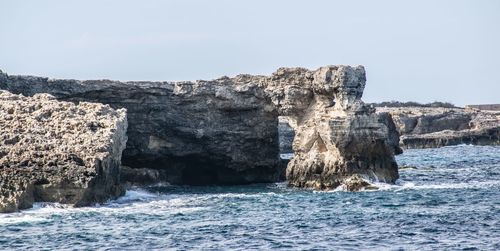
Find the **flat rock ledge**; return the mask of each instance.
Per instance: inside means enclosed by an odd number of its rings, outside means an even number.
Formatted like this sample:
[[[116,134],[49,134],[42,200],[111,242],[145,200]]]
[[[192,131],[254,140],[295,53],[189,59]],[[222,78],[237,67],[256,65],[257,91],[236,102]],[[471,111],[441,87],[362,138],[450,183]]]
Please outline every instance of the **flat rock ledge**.
[[[56,202],[78,206],[87,206],[120,196],[125,192],[119,180],[122,153],[127,141],[127,122],[125,109],[114,110],[110,106],[101,104],[82,102],[78,104],[57,101],[53,96],[46,94],[37,94],[32,97],[12,94],[6,91],[0,91],[0,213],[12,212],[32,207],[34,202]]]
[[[400,146],[407,149],[414,148],[431,148],[462,144],[483,145],[500,145],[500,111],[493,111],[465,108],[417,107],[379,107],[376,112],[383,113],[390,113],[396,125],[396,128],[401,135],[400,140]]]

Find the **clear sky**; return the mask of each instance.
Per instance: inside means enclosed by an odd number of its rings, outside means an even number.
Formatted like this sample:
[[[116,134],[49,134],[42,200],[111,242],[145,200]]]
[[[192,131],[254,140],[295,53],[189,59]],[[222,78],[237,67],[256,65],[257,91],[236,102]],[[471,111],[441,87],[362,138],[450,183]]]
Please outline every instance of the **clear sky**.
[[[224,75],[233,76],[240,73],[269,74],[282,66],[299,66],[313,69],[326,64],[365,65],[368,79],[364,100],[368,102],[394,100],[428,102],[437,100],[453,102],[458,105],[474,103],[500,103],[500,1],[474,0],[467,1],[451,0],[386,1],[242,0],[172,0],[158,1],[96,0],[74,1],[60,0],[38,1],[0,0],[0,69],[10,74],[37,75],[55,78],[138,80],[182,80],[213,79]]]

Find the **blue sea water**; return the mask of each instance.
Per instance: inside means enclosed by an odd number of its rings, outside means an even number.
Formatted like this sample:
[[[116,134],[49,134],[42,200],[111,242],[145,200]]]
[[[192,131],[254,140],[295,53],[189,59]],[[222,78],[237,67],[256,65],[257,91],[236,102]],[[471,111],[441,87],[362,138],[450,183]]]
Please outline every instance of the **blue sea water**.
[[[8,250],[19,249],[64,249],[145,250],[155,249],[186,250],[198,249],[209,250],[227,249],[231,250],[270,249],[297,250],[500,250],[500,147],[463,145],[436,149],[408,150],[397,158],[399,164],[416,167],[400,171],[400,180],[394,185],[378,184],[381,189],[377,191],[355,192],[336,191],[325,192],[288,188],[285,183],[224,187],[197,187],[159,186],[129,190],[124,197],[106,204],[87,208],[73,208],[57,204],[37,204],[35,208],[17,213],[0,215],[0,249]]]

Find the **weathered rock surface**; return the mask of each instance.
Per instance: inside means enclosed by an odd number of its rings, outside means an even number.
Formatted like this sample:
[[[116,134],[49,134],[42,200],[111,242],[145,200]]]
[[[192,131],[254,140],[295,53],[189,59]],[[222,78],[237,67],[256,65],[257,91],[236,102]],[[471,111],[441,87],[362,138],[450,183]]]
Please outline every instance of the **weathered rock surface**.
[[[161,182],[167,178],[162,177],[161,170],[148,168],[131,168],[127,166],[122,166],[121,168],[120,179],[123,184],[127,187],[134,186],[144,186],[157,184]]]
[[[211,81],[181,82],[121,82],[105,80],[91,81],[65,80],[54,80],[40,77],[20,76],[7,76],[0,87],[16,93],[22,93],[29,96],[42,92],[50,93],[61,100],[98,102],[108,104],[115,108],[126,108],[129,123],[127,147],[123,153],[123,164],[133,168],[142,168],[157,169],[164,181],[174,184],[240,184],[276,181],[279,177],[279,147],[277,127],[278,123],[277,111],[263,90],[256,84],[265,77],[254,77],[243,75],[233,78],[225,77]]]
[[[313,71],[301,68],[281,68],[270,76],[239,75],[233,78],[225,77],[210,81],[182,82],[138,82],[55,80],[40,77],[0,75],[0,88],[30,96],[42,92],[50,93],[60,100],[102,102],[116,108],[127,108],[129,126],[127,147],[123,154],[123,163],[133,169],[144,168],[158,170],[154,173],[146,170],[133,170],[146,180],[160,180],[175,184],[239,184],[277,181],[282,176],[283,170],[279,155],[278,116],[285,116],[296,133],[293,149],[297,154],[289,165],[287,175],[292,185],[333,187],[350,175],[357,174],[390,182],[397,178],[397,167],[392,153],[399,152],[398,135],[389,114],[376,114],[360,100],[365,85],[365,73],[363,67],[329,66]]]
[[[364,67],[334,66],[327,66],[314,71],[309,71],[305,69],[279,69],[271,78],[275,81],[271,81],[265,86],[267,91],[278,108],[280,115],[287,116],[291,126],[295,129],[295,138],[293,142],[294,156],[288,165],[286,175],[289,185],[301,187],[310,187],[318,189],[332,189],[346,183],[355,175],[361,175],[368,178],[388,182],[394,182],[398,177],[398,169],[394,157],[394,152],[399,151],[398,142],[394,140],[398,136],[389,114],[377,115],[374,109],[365,105],[360,99],[364,89],[366,79]]]
[[[384,108],[377,108],[377,112],[386,113],[390,113],[401,135],[400,140],[401,147],[406,148],[427,148],[461,144],[492,145],[500,145],[500,112],[496,111],[483,111],[476,109],[448,108],[406,107],[390,108]]]
[[[346,179],[343,183],[345,190],[350,191],[373,190],[377,190],[379,188],[375,186],[364,180],[358,175],[352,175],[351,177]]]
[[[38,201],[68,203],[77,206],[85,206],[119,196],[124,192],[119,180],[119,175],[122,153],[127,141],[126,135],[127,123],[125,109],[115,110],[106,105],[82,102],[78,105],[67,102],[60,102],[46,94],[37,94],[32,97],[18,96],[5,91],[0,91],[0,212],[10,212],[31,207],[33,203]]]
[[[465,108],[476,109],[490,111],[500,111],[500,104],[480,104],[478,105],[466,105]]]
[[[404,148],[434,148],[446,146],[463,144],[482,145],[500,145],[500,127],[496,127],[492,128],[486,128],[474,130],[461,130],[457,131],[447,130],[432,133],[416,135],[405,135],[401,137],[401,143]]]

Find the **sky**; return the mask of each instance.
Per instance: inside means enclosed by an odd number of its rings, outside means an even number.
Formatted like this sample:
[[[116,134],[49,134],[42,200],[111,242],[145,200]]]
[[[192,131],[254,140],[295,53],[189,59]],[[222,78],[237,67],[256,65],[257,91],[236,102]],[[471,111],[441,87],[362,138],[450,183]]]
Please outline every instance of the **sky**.
[[[167,0],[162,1],[98,0],[73,1],[61,0],[32,1],[0,0],[0,69],[8,74],[35,75],[53,78],[134,80],[186,80],[209,79],[240,74],[270,74],[280,67],[302,67],[313,69],[330,64],[364,65],[367,73],[367,83],[363,99],[367,102],[398,100],[423,102],[444,101],[458,105],[488,103],[500,103],[500,0],[442,0],[394,1],[274,0]]]

